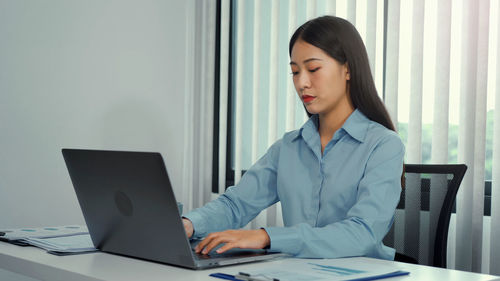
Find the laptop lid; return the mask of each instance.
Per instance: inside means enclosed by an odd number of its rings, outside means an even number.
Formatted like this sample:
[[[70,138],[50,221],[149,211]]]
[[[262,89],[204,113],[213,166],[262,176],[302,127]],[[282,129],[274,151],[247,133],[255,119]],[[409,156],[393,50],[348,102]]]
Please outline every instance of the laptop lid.
[[[85,220],[95,247],[103,251],[188,267],[195,267],[191,248],[182,223],[175,198],[162,157],[159,153],[141,152],[131,152],[63,149],[62,152]]]
[[[266,253],[262,250],[240,253],[232,251],[226,255],[220,255],[210,258],[205,257],[199,258],[192,250],[184,229],[176,201],[162,156],[158,153],[70,149],[63,149],[62,152],[84,217],[91,237],[95,247],[103,251],[123,255],[191,268],[204,268],[267,259],[280,255],[276,253]]]

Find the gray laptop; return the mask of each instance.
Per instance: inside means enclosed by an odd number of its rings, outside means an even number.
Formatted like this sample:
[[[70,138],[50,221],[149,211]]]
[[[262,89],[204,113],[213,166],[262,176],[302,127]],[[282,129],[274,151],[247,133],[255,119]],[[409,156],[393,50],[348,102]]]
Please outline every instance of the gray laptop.
[[[106,252],[195,269],[199,269],[268,259],[285,255],[278,253],[271,253],[264,250],[235,249],[220,255],[213,251],[207,255],[196,254],[193,250],[195,241],[189,241],[186,235],[176,201],[162,156],[158,153],[69,149],[63,149],[62,151],[78,200],[95,247]]]

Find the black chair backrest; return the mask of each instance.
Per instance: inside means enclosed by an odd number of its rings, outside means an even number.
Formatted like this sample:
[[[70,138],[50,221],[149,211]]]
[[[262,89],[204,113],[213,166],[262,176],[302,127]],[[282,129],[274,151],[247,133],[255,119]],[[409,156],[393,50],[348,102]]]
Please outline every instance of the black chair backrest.
[[[421,264],[446,268],[446,263],[448,232],[450,219],[458,189],[467,169],[467,165],[459,164],[431,165],[414,164],[405,164],[405,186],[402,191],[400,201],[395,214],[395,221],[389,232],[384,239],[384,244],[396,249],[397,257],[406,256]]]

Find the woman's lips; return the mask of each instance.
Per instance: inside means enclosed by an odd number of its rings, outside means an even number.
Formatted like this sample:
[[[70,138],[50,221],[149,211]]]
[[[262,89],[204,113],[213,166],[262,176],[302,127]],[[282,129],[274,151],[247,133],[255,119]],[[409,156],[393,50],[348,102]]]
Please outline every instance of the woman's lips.
[[[316,98],[314,96],[304,95],[303,94],[302,99],[304,103],[309,103]]]

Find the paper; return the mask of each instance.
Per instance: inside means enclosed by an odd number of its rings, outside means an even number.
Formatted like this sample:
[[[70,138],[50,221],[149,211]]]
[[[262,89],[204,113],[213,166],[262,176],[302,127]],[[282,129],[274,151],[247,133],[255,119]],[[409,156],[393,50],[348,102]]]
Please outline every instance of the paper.
[[[46,250],[50,252],[71,253],[84,252],[93,251],[97,251],[94,247],[93,243],[89,234],[78,234],[76,235],[47,238],[27,238],[26,241],[29,244]]]
[[[88,230],[86,226],[74,225],[69,225],[65,226],[50,227],[34,228],[7,229],[0,230],[6,234],[1,238],[8,240],[18,240],[28,238],[35,238],[56,237],[88,233]]]
[[[257,270],[251,270],[244,273],[249,273],[253,277],[267,279],[277,278],[281,281],[297,281],[320,280],[356,280],[358,279],[369,280],[374,277],[395,274],[408,274],[405,272],[401,272],[394,268],[385,266],[353,263],[348,257],[344,259],[288,259],[282,266],[279,262]]]
[[[89,234],[86,226],[74,225],[69,225],[65,226],[34,228],[6,229],[0,231],[6,234],[0,239],[19,245],[32,245],[46,250],[50,253],[60,254],[77,253],[83,252],[96,251]]]

